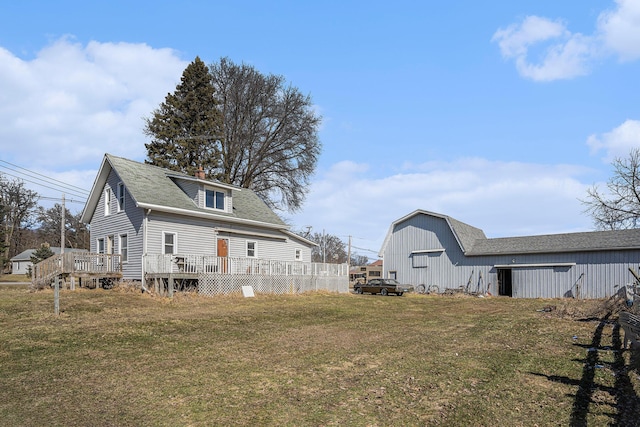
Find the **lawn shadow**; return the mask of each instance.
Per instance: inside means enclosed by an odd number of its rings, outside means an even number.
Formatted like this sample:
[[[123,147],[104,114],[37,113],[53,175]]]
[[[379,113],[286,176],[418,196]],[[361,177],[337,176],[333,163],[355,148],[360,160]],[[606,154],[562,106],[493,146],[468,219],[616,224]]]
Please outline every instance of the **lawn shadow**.
[[[634,373],[638,374],[639,358],[637,347],[633,351],[623,349],[619,323],[613,326],[611,346],[602,346],[602,337],[605,326],[612,324],[609,320],[610,313],[600,319],[592,337],[591,343],[587,345],[573,344],[586,349],[586,358],[574,360],[583,363],[582,376],[578,380],[565,376],[549,375],[532,372],[533,375],[546,377],[548,380],[577,387],[571,413],[570,426],[575,427],[587,426],[587,417],[594,392],[601,391],[608,393],[615,399],[615,406],[610,414],[612,425],[625,426],[637,425],[640,414],[640,398],[636,392],[630,379],[630,375]],[[615,376],[615,383],[614,388],[595,384],[595,373],[597,369],[609,368]],[[602,351],[613,351],[614,361],[610,363],[601,362],[598,355]],[[626,351],[630,351],[630,364],[626,365],[624,355]]]

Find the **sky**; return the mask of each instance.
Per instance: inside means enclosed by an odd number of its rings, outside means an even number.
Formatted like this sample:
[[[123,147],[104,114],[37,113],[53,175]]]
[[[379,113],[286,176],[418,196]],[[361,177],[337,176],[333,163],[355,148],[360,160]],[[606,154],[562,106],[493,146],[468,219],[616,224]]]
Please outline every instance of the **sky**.
[[[144,122],[176,86],[185,67],[198,56],[208,65],[223,57],[251,65],[264,74],[277,74],[312,98],[315,109],[323,118],[319,134],[323,149],[303,207],[298,212],[282,214],[293,230],[331,233],[352,244],[353,251],[374,260],[392,222],[418,209],[447,215],[483,230],[489,238],[594,230],[582,200],[593,185],[603,189],[613,173],[612,161],[640,147],[640,0],[508,0],[410,1],[207,1],[1,1],[0,6],[0,173],[28,180],[25,185],[50,201],[66,193],[68,209],[79,213],[105,153],[140,161],[146,158]],[[28,171],[56,181],[46,187]]]

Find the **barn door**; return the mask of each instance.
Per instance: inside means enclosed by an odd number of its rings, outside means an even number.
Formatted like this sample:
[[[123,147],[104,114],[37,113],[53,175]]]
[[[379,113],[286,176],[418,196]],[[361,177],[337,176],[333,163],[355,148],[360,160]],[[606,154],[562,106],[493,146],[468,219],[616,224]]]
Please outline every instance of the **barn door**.
[[[219,238],[217,241],[217,255],[219,258],[218,262],[220,267],[219,271],[223,273],[227,273],[228,267],[228,262],[227,258],[228,256],[228,247],[229,243],[228,239]]]
[[[499,295],[502,295],[511,297],[513,296],[512,275],[512,269],[498,269],[498,287]]]

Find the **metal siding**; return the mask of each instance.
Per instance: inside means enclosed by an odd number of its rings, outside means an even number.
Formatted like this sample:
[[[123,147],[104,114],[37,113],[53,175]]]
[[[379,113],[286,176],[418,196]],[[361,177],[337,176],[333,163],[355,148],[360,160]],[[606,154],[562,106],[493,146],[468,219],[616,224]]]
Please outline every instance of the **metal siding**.
[[[556,253],[548,254],[528,254],[466,257],[462,252],[446,220],[426,215],[416,215],[394,226],[383,255],[383,274],[387,277],[390,271],[395,271],[398,281],[414,285],[436,285],[441,289],[465,287],[471,278],[471,290],[477,289],[482,272],[482,286],[494,295],[498,295],[497,270],[494,265],[515,265],[512,269],[513,296],[524,298],[558,298],[568,296],[583,298],[605,298],[613,295],[623,286],[633,281],[629,268],[637,269],[640,262],[640,250],[630,250]],[[411,251],[442,249],[446,251],[428,254],[427,267],[415,268],[412,263]],[[544,264],[548,263],[576,263],[572,266],[518,267],[523,264]],[[576,284],[583,273],[582,278],[576,290]]]

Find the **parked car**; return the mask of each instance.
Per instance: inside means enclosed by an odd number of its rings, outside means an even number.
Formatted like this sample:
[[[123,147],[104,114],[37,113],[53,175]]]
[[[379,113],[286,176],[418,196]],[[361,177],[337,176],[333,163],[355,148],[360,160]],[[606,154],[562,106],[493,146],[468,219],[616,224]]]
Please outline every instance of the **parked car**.
[[[405,292],[409,292],[413,290],[412,285],[405,285],[400,283],[394,279],[373,279],[365,284],[354,284],[354,291],[359,294],[366,293],[388,295],[389,293],[393,293],[401,297]]]

